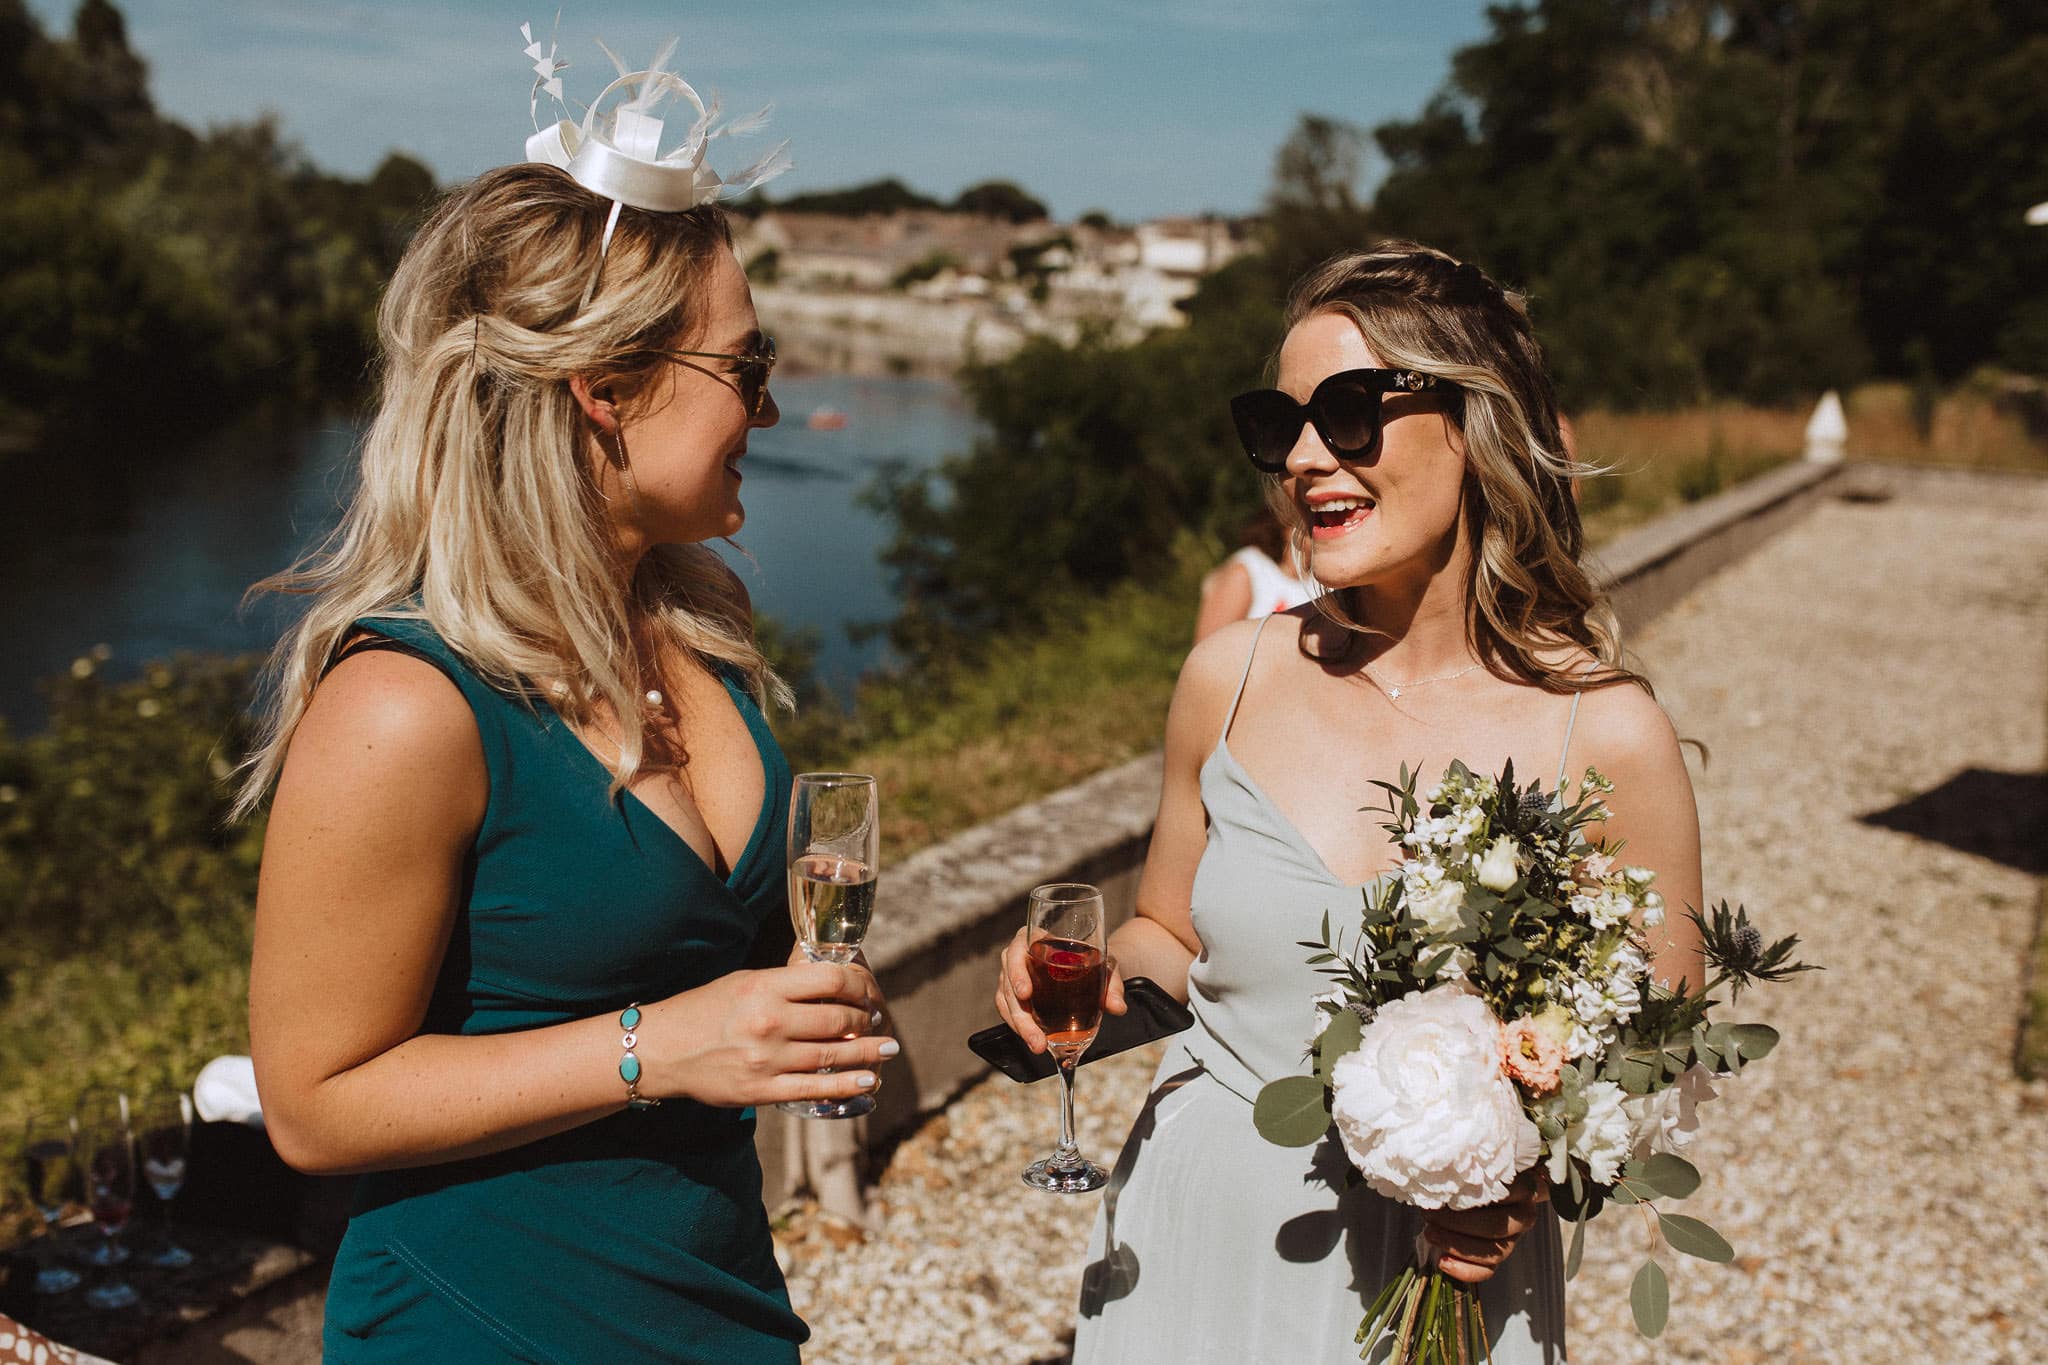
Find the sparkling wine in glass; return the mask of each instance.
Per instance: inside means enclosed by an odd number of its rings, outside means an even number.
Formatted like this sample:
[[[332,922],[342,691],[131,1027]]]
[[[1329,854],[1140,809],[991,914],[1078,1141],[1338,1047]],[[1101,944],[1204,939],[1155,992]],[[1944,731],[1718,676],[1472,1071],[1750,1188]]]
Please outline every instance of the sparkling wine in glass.
[[[113,1273],[129,1256],[118,1237],[133,1215],[137,1184],[136,1157],[127,1095],[113,1091],[92,1091],[82,1098],[78,1115],[78,1149],[87,1202],[103,1240],[87,1259],[103,1271],[99,1281],[86,1291],[86,1301],[96,1308],[115,1309],[134,1305],[139,1297],[133,1287]]]
[[[789,906],[798,944],[810,961],[844,963],[854,960],[868,930],[876,894],[879,807],[876,781],[871,775],[844,773],[804,773],[795,777],[788,829]],[[790,1101],[779,1106],[786,1111],[813,1118],[849,1118],[873,1111],[874,1096],[866,1094],[836,1101]]]
[[[1080,1154],[1076,1141],[1073,1105],[1074,1070],[1099,1029],[1112,962],[1105,952],[1105,917],[1101,893],[1094,887],[1074,882],[1039,886],[1029,894],[1026,966],[1032,989],[1028,1004],[1034,1020],[1046,1035],[1060,1081],[1061,1135],[1056,1151],[1025,1169],[1021,1179],[1033,1188],[1058,1193],[1077,1193],[1095,1190],[1106,1184],[1106,1173]]]
[[[156,1092],[146,1097],[139,1107],[138,1130],[142,1177],[163,1206],[162,1247],[147,1259],[150,1266],[178,1270],[192,1264],[192,1253],[176,1245],[171,1236],[172,1203],[185,1182],[193,1117],[192,1099],[184,1092]]]
[[[27,1123],[23,1147],[27,1190],[47,1229],[54,1228],[67,1205],[76,1201],[80,1195],[75,1157],[74,1127],[70,1120],[32,1114]],[[58,1263],[40,1265],[34,1280],[34,1290],[40,1294],[57,1294],[76,1288],[81,1281],[77,1272]]]

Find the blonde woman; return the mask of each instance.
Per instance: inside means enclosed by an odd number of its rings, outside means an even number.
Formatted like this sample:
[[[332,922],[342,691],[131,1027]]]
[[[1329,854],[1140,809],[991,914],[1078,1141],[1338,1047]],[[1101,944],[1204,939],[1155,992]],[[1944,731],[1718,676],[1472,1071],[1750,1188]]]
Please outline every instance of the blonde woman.
[[[364,1174],[329,1288],[325,1340],[328,1361],[795,1361],[807,1329],[791,1311],[761,1203],[751,1106],[869,1092],[895,1041],[868,1034],[881,995],[864,967],[790,963],[782,853],[790,774],[759,709],[782,689],[754,644],[745,594],[703,542],[738,530],[748,436],[779,417],[767,387],[772,360],[720,209],[620,213],[552,165],[492,171],[446,198],[415,239],[381,307],[382,395],[352,505],[330,549],[273,585],[311,596],[302,624],[280,648],[275,715],[243,794],[246,808],[276,785],[260,881],[251,987],[251,1036],[267,1128],[284,1159],[305,1171]]]
[[[1273,1147],[1254,1130],[1248,1100],[1267,1081],[1299,1070],[1320,978],[1303,960],[1325,912],[1356,912],[1362,890],[1397,864],[1371,784],[1405,764],[1428,775],[1456,759],[1493,772],[1506,760],[1549,781],[1594,764],[1616,781],[1609,835],[1627,838],[1631,859],[1654,868],[1672,904],[1700,904],[1699,838],[1692,794],[1673,729],[1641,680],[1621,667],[1611,620],[1578,560],[1582,541],[1551,384],[1521,304],[1471,266],[1409,242],[1333,259],[1295,287],[1276,387],[1234,401],[1240,435],[1326,596],[1290,612],[1225,627],[1190,652],[1169,712],[1163,796],[1133,919],[1111,939],[1121,973],[1148,976],[1187,999],[1198,1022],[1171,1044],[1113,1175],[1090,1247],[1075,1359],[1085,1365],[1205,1360],[1297,1362],[1350,1359],[1366,1302],[1417,1249],[1417,1234],[1448,1274],[1481,1286],[1494,1359],[1504,1365],[1564,1361],[1563,1275],[1556,1225],[1532,1170],[1506,1204],[1423,1216],[1346,1182],[1340,1151]],[[1035,1047],[1020,943],[1006,953],[997,1006]],[[1664,980],[1700,980],[1697,945],[1681,923],[1664,936],[1655,967]]]

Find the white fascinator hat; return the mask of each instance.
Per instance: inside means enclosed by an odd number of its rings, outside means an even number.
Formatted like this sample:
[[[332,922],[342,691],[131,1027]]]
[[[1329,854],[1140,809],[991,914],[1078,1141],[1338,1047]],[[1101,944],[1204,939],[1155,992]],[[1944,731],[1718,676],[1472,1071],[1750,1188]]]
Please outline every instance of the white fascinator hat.
[[[633,71],[601,42],[597,44],[619,73],[576,119],[565,95],[561,73],[568,69],[552,39],[544,52],[529,23],[519,27],[535,76],[530,98],[530,113],[535,130],[525,143],[526,160],[551,164],[567,172],[578,184],[612,201],[596,265],[582,301],[586,304],[594,293],[622,208],[676,213],[743,193],[792,168],[786,140],[744,170],[723,177],[710,166],[707,153],[717,139],[757,131],[766,124],[771,108],[720,124],[721,102],[714,96],[708,104],[695,88],[668,67],[679,41],[671,37],[648,67]],[[661,111],[678,100],[693,114],[679,142],[663,151],[669,121]],[[560,116],[544,128],[538,115],[542,95],[552,100]]]

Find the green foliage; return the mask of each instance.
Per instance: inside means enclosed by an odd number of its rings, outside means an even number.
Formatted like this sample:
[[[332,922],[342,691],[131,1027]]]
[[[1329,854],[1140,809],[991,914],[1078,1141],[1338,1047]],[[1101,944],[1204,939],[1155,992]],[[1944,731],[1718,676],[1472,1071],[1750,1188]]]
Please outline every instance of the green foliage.
[[[1123,347],[1096,331],[1070,347],[1039,337],[1004,362],[968,368],[963,381],[989,431],[971,452],[946,460],[934,480],[898,473],[871,491],[870,500],[894,518],[896,530],[884,554],[903,606],[889,633],[898,650],[911,659],[949,654],[977,640],[1040,626],[1054,600],[1165,572],[1177,537],[1190,530],[1220,540],[1257,510],[1258,484],[1242,470],[1224,404],[1207,399],[1255,385],[1274,328],[1250,332],[1218,326],[1190,326]]]
[[[1561,387],[1574,404],[1677,404],[1722,394],[1769,402],[1852,380],[1871,365],[1906,374],[1916,342],[1946,379],[1989,359],[2039,369],[2043,351],[2025,347],[2048,330],[2048,236],[2023,225],[2022,212],[2039,192],[2040,148],[2048,143],[2048,17],[2040,8],[1956,0],[1907,7],[1878,0],[1814,0],[1764,7],[1713,0],[1542,0],[1490,10],[1490,37],[1457,53],[1448,85],[1417,118],[1383,125],[1373,135],[1391,167],[1372,204],[1372,226],[1464,254],[1530,292]]]
[[[1284,1076],[1268,1083],[1260,1090],[1254,1105],[1254,1122],[1260,1134],[1270,1142],[1283,1147],[1309,1146],[1320,1140],[1328,1129],[1331,1121],[1327,1092],[1323,1082],[1315,1076]]]
[[[946,207],[941,202],[909,188],[899,178],[890,177],[842,189],[802,193],[772,204],[764,197],[745,201],[742,208],[755,211],[772,207],[777,212],[799,214],[807,213],[858,216],[886,215],[912,209],[937,210]]]
[[[891,288],[900,290],[929,280],[950,269],[957,269],[961,263],[957,257],[945,250],[934,250],[899,271],[890,282]]]
[[[1632,1314],[1638,1330],[1644,1337],[1653,1339],[1659,1336],[1668,1324],[1669,1310],[1669,1296],[1668,1281],[1660,1265],[1653,1259],[1644,1263],[1632,1281],[1630,1295]]]
[[[1015,184],[1004,180],[991,180],[974,185],[961,192],[949,206],[952,211],[1002,219],[1013,224],[1041,221],[1049,217],[1048,207]]]
[[[24,741],[0,729],[0,897],[8,949],[0,982],[0,1153],[7,1156],[29,1110],[68,1111],[80,1089],[96,1082],[138,1089],[167,1080],[186,1085],[211,1056],[247,1050],[245,1012],[251,922],[263,821],[227,827],[231,760],[247,748],[245,705],[254,662],[182,657],[147,667],[139,680],[107,685],[97,659],[87,657],[51,686],[48,731]]]
[[[268,119],[215,128],[202,137],[156,115],[148,99],[145,64],[129,49],[120,11],[104,0],[82,5],[70,40],[48,38],[20,0],[0,2],[0,180],[20,188],[0,200],[0,413],[48,414],[64,403],[68,421],[78,421],[72,395],[89,389],[95,420],[213,418],[226,402],[254,396],[312,398],[346,393],[360,382],[370,351],[376,300],[435,185],[419,162],[394,154],[364,183],[316,172]]]

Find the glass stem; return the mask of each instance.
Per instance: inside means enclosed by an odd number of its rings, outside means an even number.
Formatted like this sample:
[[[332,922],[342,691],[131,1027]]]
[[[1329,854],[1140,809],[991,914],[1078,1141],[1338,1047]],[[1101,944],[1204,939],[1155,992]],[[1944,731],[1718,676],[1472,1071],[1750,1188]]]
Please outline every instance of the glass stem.
[[[1061,1087],[1061,1135],[1054,1162],[1062,1166],[1072,1166],[1078,1157],[1075,1127],[1073,1094],[1074,1072],[1079,1056],[1071,1053],[1057,1059],[1057,1069]]]

